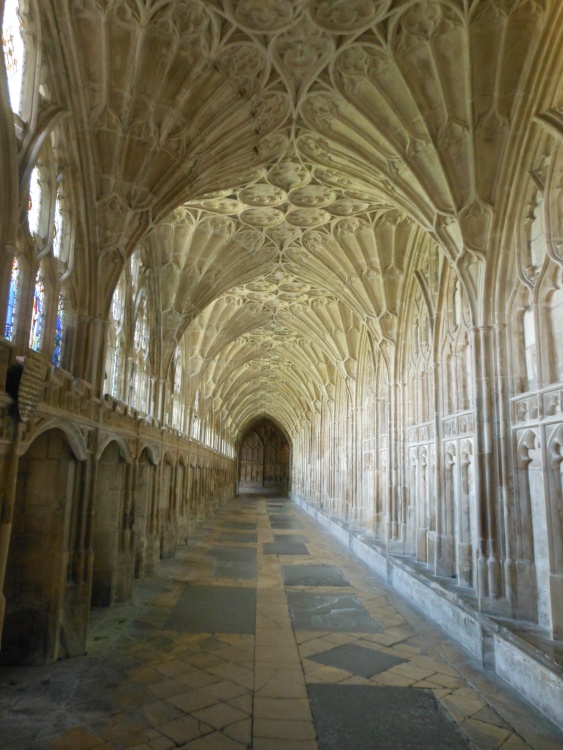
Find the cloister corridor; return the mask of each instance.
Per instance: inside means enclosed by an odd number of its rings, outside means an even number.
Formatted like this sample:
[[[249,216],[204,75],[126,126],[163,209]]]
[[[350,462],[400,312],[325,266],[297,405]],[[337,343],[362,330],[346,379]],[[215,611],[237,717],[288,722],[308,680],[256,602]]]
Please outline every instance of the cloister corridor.
[[[0,0],[2,47],[0,58],[0,750],[313,749],[556,750],[563,740],[563,0]]]
[[[92,610],[87,654],[46,667],[4,667],[0,672],[0,745],[3,750],[110,750],[166,750],[173,748],[220,750],[415,750],[505,749],[560,750],[563,735],[492,674],[488,672],[285,496],[253,493],[234,498],[204,524],[174,559],[162,561],[156,576],[135,582],[131,603]]]

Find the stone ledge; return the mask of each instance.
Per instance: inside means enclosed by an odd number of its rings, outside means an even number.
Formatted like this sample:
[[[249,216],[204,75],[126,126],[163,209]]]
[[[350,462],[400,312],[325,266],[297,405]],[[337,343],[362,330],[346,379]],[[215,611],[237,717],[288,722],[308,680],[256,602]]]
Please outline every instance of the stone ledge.
[[[316,520],[319,525],[328,531],[412,604],[444,630],[451,638],[481,661],[483,667],[493,671],[533,706],[563,730],[563,669],[546,654],[525,641],[517,635],[470,606],[454,592],[448,590],[437,581],[423,576],[404,561],[387,553],[374,541],[349,530],[342,519],[331,517],[292,492],[291,499]]]

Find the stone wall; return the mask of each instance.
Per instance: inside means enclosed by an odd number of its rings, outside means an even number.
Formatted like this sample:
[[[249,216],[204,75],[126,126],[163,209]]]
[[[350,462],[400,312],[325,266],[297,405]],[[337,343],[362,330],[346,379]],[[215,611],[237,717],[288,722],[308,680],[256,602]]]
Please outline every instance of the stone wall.
[[[207,515],[233,495],[236,481],[236,462],[170,429],[153,423],[115,401],[95,399],[86,385],[76,382],[66,373],[48,367],[41,400],[27,423],[15,418],[15,403],[6,393],[1,396],[0,478],[2,517],[0,528],[0,580],[2,584],[0,619],[2,630],[0,661],[7,663],[44,664],[85,652],[89,607],[108,606],[130,600],[133,580],[156,573],[159,559],[170,558]],[[16,363],[12,347],[0,341],[0,378],[5,381],[8,368]],[[189,480],[195,473],[200,476],[197,482]]]

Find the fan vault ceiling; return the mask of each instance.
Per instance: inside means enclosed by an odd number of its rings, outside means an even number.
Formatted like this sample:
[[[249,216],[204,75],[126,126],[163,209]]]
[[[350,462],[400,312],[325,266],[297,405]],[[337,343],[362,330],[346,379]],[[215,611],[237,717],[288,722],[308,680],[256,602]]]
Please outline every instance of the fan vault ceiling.
[[[53,13],[51,24],[57,45],[45,40],[49,56],[68,77],[59,80],[74,114],[82,172],[93,176],[87,187],[91,206],[84,246],[101,280],[94,305],[105,311],[124,261],[140,242],[150,250],[162,329],[161,357],[168,368],[178,341],[185,337],[186,364],[192,387],[232,424],[232,433],[261,413],[271,414],[291,433],[321,399],[333,400],[336,387],[353,388],[362,346],[380,353],[394,346],[405,276],[414,259],[439,250],[478,294],[476,275],[494,250],[497,208],[506,198],[507,176],[523,142],[521,124],[542,93],[529,73],[533,59],[545,49],[546,20],[555,6],[547,0],[449,0],[441,2],[397,0],[66,0],[67,13]]]

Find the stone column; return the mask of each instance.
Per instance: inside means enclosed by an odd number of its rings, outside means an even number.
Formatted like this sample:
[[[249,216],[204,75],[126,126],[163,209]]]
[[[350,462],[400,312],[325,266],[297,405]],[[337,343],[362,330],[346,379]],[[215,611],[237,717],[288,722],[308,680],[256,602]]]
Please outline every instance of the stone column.
[[[492,330],[490,326],[479,326],[471,329],[471,337],[475,377],[475,412],[476,416],[475,443],[476,456],[475,465],[475,477],[476,501],[478,505],[477,523],[478,527],[477,592],[480,601],[486,598],[497,599],[501,594],[497,526],[494,491],[495,485],[493,454],[493,442],[497,436],[493,434],[491,395],[492,390],[491,355],[491,338]]]

